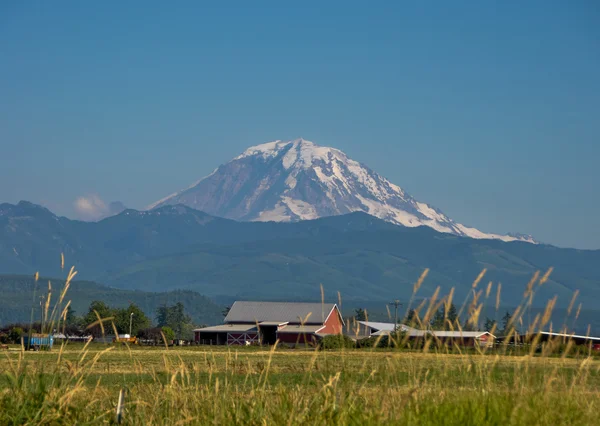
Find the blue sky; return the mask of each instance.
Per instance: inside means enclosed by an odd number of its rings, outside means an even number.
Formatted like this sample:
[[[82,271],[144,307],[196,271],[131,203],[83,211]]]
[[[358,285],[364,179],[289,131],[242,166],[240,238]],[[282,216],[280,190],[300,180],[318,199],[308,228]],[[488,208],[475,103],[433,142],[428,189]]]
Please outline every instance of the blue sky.
[[[60,214],[75,217],[74,202],[78,197],[95,195],[107,202],[117,200],[137,209],[186,186],[243,151],[246,147],[275,139],[303,138],[342,150],[404,188],[416,198],[436,206],[457,221],[491,232],[524,232],[556,245],[583,248],[600,248],[600,166],[600,5],[597,1],[419,2],[257,2],[231,3],[228,7],[194,2],[135,2],[0,2],[0,202],[34,201]]]

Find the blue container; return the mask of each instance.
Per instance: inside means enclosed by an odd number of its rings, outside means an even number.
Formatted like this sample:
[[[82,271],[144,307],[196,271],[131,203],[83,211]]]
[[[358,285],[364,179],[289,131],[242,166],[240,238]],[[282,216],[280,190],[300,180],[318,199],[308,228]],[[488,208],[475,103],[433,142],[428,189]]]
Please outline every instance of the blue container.
[[[52,335],[48,334],[44,334],[32,333],[31,338],[27,335],[23,335],[23,346],[25,349],[40,350],[51,350],[52,348],[54,339]]]

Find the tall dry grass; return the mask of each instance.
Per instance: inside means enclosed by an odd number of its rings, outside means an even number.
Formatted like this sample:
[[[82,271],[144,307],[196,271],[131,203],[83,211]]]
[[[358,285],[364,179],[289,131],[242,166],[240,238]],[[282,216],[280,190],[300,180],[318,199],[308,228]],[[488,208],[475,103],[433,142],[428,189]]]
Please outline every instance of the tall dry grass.
[[[549,302],[545,311],[529,323],[524,341],[514,338],[505,340],[501,345],[466,348],[457,340],[442,342],[429,334],[416,341],[401,333],[389,335],[390,347],[403,348],[398,350],[376,348],[323,351],[316,349],[290,350],[277,345],[266,348],[226,348],[202,347],[171,349],[103,346],[89,342],[81,346],[64,343],[51,353],[29,353],[24,348],[6,354],[0,369],[0,424],[223,424],[227,425],[384,424],[549,424],[597,424],[600,405],[600,364],[594,359],[591,347],[577,348],[571,338],[543,341],[538,330],[547,326],[556,301]],[[467,324],[478,324],[486,302],[500,307],[501,286],[490,284],[478,290],[485,275],[485,270],[472,282],[470,295],[462,302],[459,311],[468,314]],[[523,301],[513,316],[507,334],[514,337],[531,307],[534,295],[552,273],[535,274],[527,285]],[[413,327],[422,328],[431,320],[436,310],[453,302],[454,290],[442,297],[439,287],[430,298],[416,306]],[[48,301],[44,307],[47,326],[53,329],[64,323],[68,302],[65,295],[76,272],[71,268],[52,311]],[[415,284],[410,309],[426,275],[426,270]],[[447,327],[459,331],[463,329],[460,321],[451,321],[445,316]],[[104,328],[112,319],[99,317],[94,324]],[[575,307],[575,295],[568,311]]]

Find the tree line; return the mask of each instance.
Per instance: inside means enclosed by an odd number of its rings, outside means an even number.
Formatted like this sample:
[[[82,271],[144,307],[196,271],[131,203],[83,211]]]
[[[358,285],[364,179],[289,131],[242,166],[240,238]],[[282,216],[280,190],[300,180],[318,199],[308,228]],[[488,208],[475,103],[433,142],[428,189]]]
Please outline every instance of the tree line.
[[[130,303],[127,307],[121,308],[111,307],[102,301],[97,300],[91,302],[86,313],[80,316],[68,305],[65,320],[52,330],[55,333],[63,333],[68,336],[77,336],[90,335],[97,337],[104,335],[127,334],[150,340],[162,340],[163,334],[168,342],[175,339],[189,340],[193,338],[194,325],[191,318],[185,311],[184,305],[179,302],[171,306],[163,305],[156,309],[154,326],[150,317],[134,303]],[[19,343],[23,335],[29,328],[30,324],[10,324],[0,328],[0,343]],[[37,322],[32,325],[32,332],[41,332],[42,324]]]

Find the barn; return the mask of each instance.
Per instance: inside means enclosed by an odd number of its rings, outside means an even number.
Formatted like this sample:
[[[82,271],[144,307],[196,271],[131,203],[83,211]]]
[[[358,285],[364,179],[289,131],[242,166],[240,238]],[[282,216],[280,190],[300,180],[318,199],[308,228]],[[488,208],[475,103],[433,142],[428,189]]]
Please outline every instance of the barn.
[[[218,345],[274,344],[277,340],[281,343],[293,346],[298,345],[315,345],[322,336],[342,333],[344,322],[337,304],[317,303],[236,301],[231,307],[222,325],[202,328],[194,330],[196,343]]]

